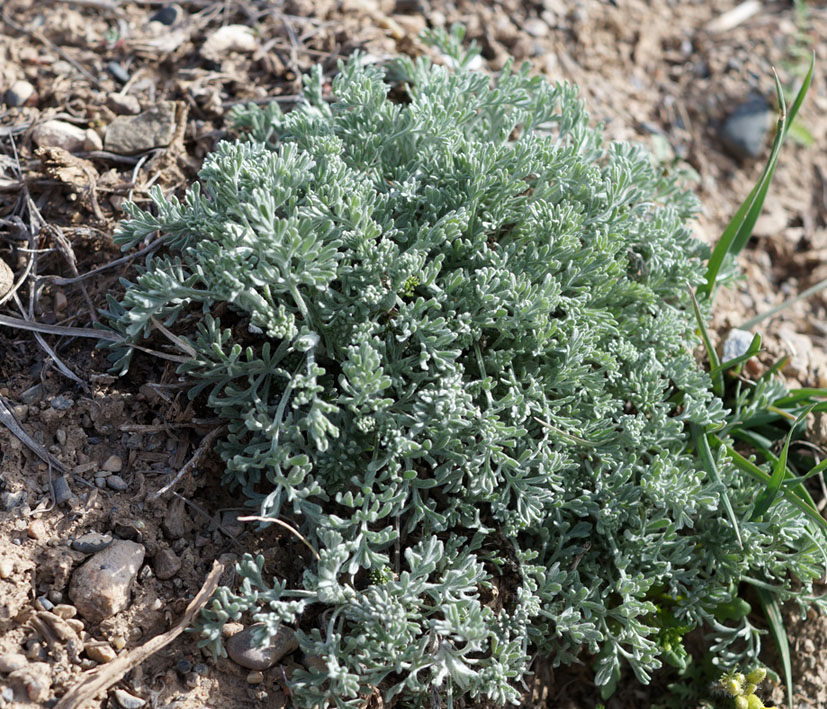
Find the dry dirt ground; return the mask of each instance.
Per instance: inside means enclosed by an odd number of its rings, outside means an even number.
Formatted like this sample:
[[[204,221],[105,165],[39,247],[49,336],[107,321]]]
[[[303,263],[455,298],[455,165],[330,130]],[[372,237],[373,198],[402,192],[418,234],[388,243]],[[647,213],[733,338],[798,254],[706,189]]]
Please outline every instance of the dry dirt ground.
[[[608,137],[648,142],[663,161],[693,168],[704,210],[697,224],[698,236],[712,242],[760,173],[763,158],[739,160],[728,155],[720,139],[721,123],[750,93],[773,98],[773,65],[785,86],[795,86],[813,49],[819,66],[800,120],[799,142],[788,141],[765,211],[743,260],[746,278],[718,301],[715,324],[719,334],[827,277],[827,8],[815,3],[759,2],[753,15],[730,20],[735,1],[614,0],[473,2],[469,0],[182,0],[176,7],[159,0],[3,0],[0,22],[0,257],[12,270],[16,287],[2,301],[2,315],[52,325],[88,328],[139,257],[122,258],[111,238],[126,199],[146,204],[151,185],[177,194],[193,179],[204,156],[226,135],[228,112],[234,103],[278,97],[289,106],[305,71],[317,61],[332,73],[337,59],[360,47],[376,57],[430,51],[416,38],[420,29],[462,22],[481,47],[488,69],[498,70],[509,54],[552,79],[578,83],[595,121],[605,122]],[[0,674],[0,706],[54,705],[104,654],[125,653],[177,625],[217,558],[230,569],[240,550],[261,550],[284,575],[300,574],[300,556],[290,535],[255,536],[235,520],[238,501],[221,491],[219,462],[202,442],[218,424],[190,405],[172,364],[151,356],[139,357],[127,378],[109,376],[106,355],[88,338],[33,332],[0,322],[0,494],[0,653],[22,652],[29,662],[29,676],[15,680]],[[285,681],[300,654],[257,677],[231,662],[204,657],[186,634],[126,673],[115,686],[155,707],[289,707]],[[140,543],[146,552],[128,608],[99,623],[72,616],[67,586],[73,570],[89,556],[72,548],[73,541],[91,531]],[[825,300],[817,295],[759,326],[767,341],[766,361],[791,354],[786,376],[807,386],[827,383]],[[797,684],[796,707],[827,707],[826,622],[813,616],[790,627]],[[526,706],[594,707],[597,703],[587,670],[551,672],[538,666],[546,685],[526,695]],[[160,118],[153,144],[136,151],[102,138],[113,121],[155,107]],[[608,707],[642,707],[661,700],[666,679],[656,678],[653,692],[627,682]],[[81,130],[69,152],[44,148],[43,123],[56,118]],[[112,690],[87,704],[92,707],[118,706]],[[218,30],[232,24],[254,28],[229,39]],[[13,414],[30,441],[15,436]],[[64,469],[70,490],[55,486]],[[185,469],[170,491],[155,495]]]

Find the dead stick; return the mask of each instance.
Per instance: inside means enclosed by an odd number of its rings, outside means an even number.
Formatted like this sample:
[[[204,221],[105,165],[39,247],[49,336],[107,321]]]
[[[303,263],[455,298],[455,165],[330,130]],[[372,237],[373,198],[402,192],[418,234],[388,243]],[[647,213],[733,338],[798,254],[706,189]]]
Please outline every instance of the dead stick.
[[[142,645],[118,657],[111,662],[94,669],[66,693],[56,705],[55,709],[74,709],[93,699],[98,693],[106,690],[120,680],[126,673],[169,644],[185,630],[209,600],[217,586],[225,567],[216,560],[211,570],[199,592],[189,604],[180,622],[170,630],[151,639]]]

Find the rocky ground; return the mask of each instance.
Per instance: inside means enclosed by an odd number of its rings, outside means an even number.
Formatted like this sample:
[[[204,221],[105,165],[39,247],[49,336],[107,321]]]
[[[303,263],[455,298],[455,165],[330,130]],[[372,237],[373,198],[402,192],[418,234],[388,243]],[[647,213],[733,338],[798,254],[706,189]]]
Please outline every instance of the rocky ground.
[[[111,240],[126,199],[145,204],[152,186],[178,193],[193,180],[202,159],[227,133],[228,110],[239,102],[275,99],[289,107],[308,68],[319,61],[330,74],[339,58],[359,47],[376,58],[429,51],[416,36],[420,30],[461,21],[482,48],[485,68],[496,71],[510,55],[553,80],[574,81],[610,138],[646,141],[662,162],[692,171],[704,207],[696,233],[712,243],[760,173],[774,121],[772,66],[790,92],[806,70],[809,52],[816,50],[818,66],[812,89],[785,152],[755,238],[743,258],[745,278],[717,302],[715,325],[721,339],[733,327],[827,277],[827,44],[827,8],[814,3],[597,1],[325,0],[237,1],[4,0],[0,27],[0,447],[0,706],[51,706],[90,675],[105,675],[110,683],[86,707],[289,706],[285,680],[302,658],[288,633],[264,652],[253,652],[244,626],[229,627],[231,658],[214,661],[198,650],[191,635],[176,635],[190,618],[186,606],[206,582],[216,559],[226,566],[220,583],[232,582],[232,565],[242,550],[260,550],[283,576],[301,574],[302,553],[291,535],[254,536],[237,518],[244,510],[220,486],[220,467],[209,446],[221,432],[216,421],[189,403],[171,362],[143,356],[123,380],[110,376],[105,351],[96,348],[88,330],[141,255],[121,255]],[[785,377],[805,385],[826,385],[825,300],[818,294],[759,326],[766,339],[765,362],[790,355]],[[791,626],[799,707],[827,706],[824,620],[814,616]],[[538,662],[538,682],[526,692],[526,706],[595,707],[589,669],[552,672]],[[650,691],[628,681],[609,707],[648,706],[663,699],[667,674]],[[171,641],[160,649],[143,645],[152,639]]]

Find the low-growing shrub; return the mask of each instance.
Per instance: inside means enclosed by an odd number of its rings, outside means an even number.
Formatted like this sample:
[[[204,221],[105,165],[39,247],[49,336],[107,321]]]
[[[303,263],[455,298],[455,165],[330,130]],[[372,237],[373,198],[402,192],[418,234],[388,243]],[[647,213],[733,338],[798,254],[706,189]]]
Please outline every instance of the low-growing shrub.
[[[179,369],[193,383],[190,391],[226,421],[230,432],[220,446],[226,481],[262,516],[292,520],[320,556],[309,557],[300,586],[268,576],[261,557],[243,559],[240,589],[221,588],[204,617],[204,643],[220,651],[220,624],[248,613],[272,635],[282,623],[297,626],[301,650],[317,660],[291,676],[292,700],[299,706],[360,706],[372,692],[413,705],[466,697],[513,702],[535,653],[559,663],[591,662],[597,685],[611,688],[627,664],[643,683],[664,659],[682,663],[681,635],[699,625],[711,631],[710,647],[730,664],[757,653],[757,631],[738,608],[737,585],[748,578],[772,587],[780,599],[806,597],[812,580],[825,574],[816,524],[781,497],[753,520],[760,485],[734,466],[724,444],[709,450],[718,474],[711,475],[689,430],[715,430],[728,442],[725,410],[693,353],[698,343],[688,287],[703,283],[705,250],[687,228],[697,201],[636,145],[604,142],[571,88],[507,68],[495,78],[466,69],[468,57],[456,56],[454,69],[402,57],[384,69],[356,57],[341,66],[327,101],[319,69],[307,78],[303,103],[285,115],[277,106],[239,108],[233,115],[243,137],[217,146],[182,203],[154,191],[154,213],[133,207],[115,237],[126,249],[160,230],[169,252],[151,256],[120,302],[110,301],[111,324],[130,343],[140,342],[159,323],[173,330],[192,357]],[[133,349],[118,347],[115,366],[126,372]],[[782,392],[770,386],[763,396],[769,403]]]

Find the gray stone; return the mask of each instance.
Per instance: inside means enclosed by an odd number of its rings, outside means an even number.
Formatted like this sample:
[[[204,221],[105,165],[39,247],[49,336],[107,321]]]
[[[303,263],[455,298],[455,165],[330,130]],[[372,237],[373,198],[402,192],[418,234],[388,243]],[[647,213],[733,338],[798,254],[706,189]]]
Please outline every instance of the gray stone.
[[[140,103],[137,98],[131,95],[126,95],[117,93],[108,95],[106,102],[108,107],[118,115],[135,115],[140,113]]]
[[[128,490],[128,484],[123,478],[118,475],[113,475],[106,477],[106,483],[109,488],[116,491],[122,492]]]
[[[22,403],[30,406],[36,404],[43,398],[45,391],[42,384],[37,384],[22,392],[20,399]]]
[[[153,564],[156,576],[162,580],[166,580],[175,576],[181,568],[182,562],[180,558],[170,549],[162,549],[155,555]]]
[[[752,342],[754,334],[737,328],[733,328],[728,334],[722,348],[722,361],[725,362],[745,354]]]
[[[754,94],[736,108],[723,125],[720,132],[721,141],[728,152],[735,157],[741,159],[756,158],[761,154],[765,146],[768,133],[773,121],[773,111],[762,96]]]
[[[62,504],[68,501],[72,498],[73,494],[65,476],[61,475],[55,479],[53,483],[55,499],[55,504]]]
[[[74,404],[73,400],[63,395],[57,395],[50,402],[53,409],[60,411],[65,411],[71,408]]]
[[[229,656],[236,664],[251,670],[264,670],[274,665],[286,655],[295,651],[298,647],[298,643],[295,633],[292,629],[282,626],[268,644],[260,647],[255,641],[253,635],[258,628],[262,628],[264,624],[255,624],[226,640],[225,646]]]
[[[113,692],[115,698],[118,704],[124,709],[139,709],[145,705],[146,701],[130,694],[124,690],[120,689],[115,689]]]
[[[23,504],[27,498],[27,492],[24,490],[20,490],[13,492],[6,492],[0,493],[0,500],[5,510],[10,510]]]
[[[128,73],[121,64],[115,61],[110,61],[107,65],[107,69],[116,80],[122,84],[126,84],[129,80],[130,77]]]
[[[75,539],[71,544],[72,549],[84,553],[95,553],[103,550],[110,546],[113,541],[113,537],[108,534],[102,534],[95,532],[90,532]]]
[[[35,95],[35,89],[33,85],[27,81],[20,80],[14,83],[5,93],[5,103],[11,107],[19,107],[24,105]]]
[[[180,21],[183,15],[183,9],[177,4],[171,4],[162,8],[153,14],[149,19],[150,22],[158,22],[164,25],[171,26]]]
[[[91,622],[99,622],[125,609],[129,605],[131,589],[144,560],[145,550],[143,546],[134,542],[123,540],[117,540],[102,551],[98,552],[75,571],[69,585],[68,595],[82,616]]]
[[[175,128],[175,103],[170,101],[163,101],[157,105],[135,116],[121,116],[113,120],[106,129],[104,143],[106,150],[119,154],[131,154],[143,152],[155,148],[168,146],[172,140]]]

